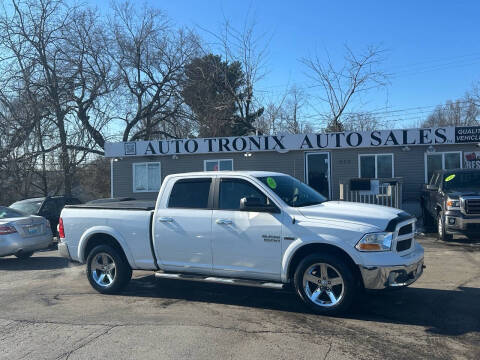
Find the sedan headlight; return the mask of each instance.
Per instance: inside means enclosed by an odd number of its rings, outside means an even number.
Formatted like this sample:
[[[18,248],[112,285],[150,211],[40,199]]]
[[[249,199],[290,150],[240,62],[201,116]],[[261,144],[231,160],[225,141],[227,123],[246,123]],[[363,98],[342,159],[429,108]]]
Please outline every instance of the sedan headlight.
[[[387,232],[381,232],[379,233],[371,233],[364,235],[360,241],[355,246],[357,250],[362,251],[390,251],[392,243],[393,233]]]
[[[449,199],[449,197],[446,202],[446,206],[448,210],[460,209],[460,200]]]

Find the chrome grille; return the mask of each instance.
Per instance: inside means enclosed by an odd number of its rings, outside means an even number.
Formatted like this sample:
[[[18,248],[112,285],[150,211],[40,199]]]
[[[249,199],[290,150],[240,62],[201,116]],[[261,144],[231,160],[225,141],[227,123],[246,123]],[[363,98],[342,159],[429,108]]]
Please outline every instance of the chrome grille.
[[[411,239],[402,240],[397,242],[397,248],[396,246],[397,252],[399,252],[404,251],[410,248],[412,244],[412,239],[410,238]]]
[[[478,199],[466,199],[465,202],[465,212],[468,214],[480,214],[480,198]]]
[[[413,227],[412,223],[411,223],[404,226],[399,229],[398,235],[405,235],[413,232]]]
[[[415,221],[411,221],[408,223],[400,226],[397,230],[396,239],[396,243],[395,248],[397,252],[403,252],[411,249],[414,242]]]

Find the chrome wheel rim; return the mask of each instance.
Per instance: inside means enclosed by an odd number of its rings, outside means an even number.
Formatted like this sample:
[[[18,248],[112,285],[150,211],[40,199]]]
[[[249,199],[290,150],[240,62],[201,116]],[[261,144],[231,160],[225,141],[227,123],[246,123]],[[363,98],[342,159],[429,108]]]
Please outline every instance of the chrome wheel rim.
[[[345,288],[343,279],[339,271],[331,265],[326,263],[315,263],[306,269],[303,278],[303,285],[305,293],[310,300],[315,304],[322,307],[331,307],[336,305],[343,299],[344,293],[344,288]]]
[[[108,254],[103,252],[95,255],[91,267],[91,274],[93,279],[98,286],[103,287],[107,287],[111,285],[114,281],[116,276],[116,266],[113,258]]]

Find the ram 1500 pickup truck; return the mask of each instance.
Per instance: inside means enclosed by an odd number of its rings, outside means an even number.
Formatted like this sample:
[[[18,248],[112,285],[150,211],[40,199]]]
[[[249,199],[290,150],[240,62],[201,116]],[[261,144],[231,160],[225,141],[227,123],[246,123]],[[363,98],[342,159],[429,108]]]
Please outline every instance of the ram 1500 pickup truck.
[[[452,239],[454,234],[462,234],[472,237],[480,237],[480,169],[455,169],[447,170],[435,171],[432,176],[428,185],[426,185],[422,194],[421,201],[424,224],[427,228],[435,225],[439,239],[447,241]]]
[[[358,290],[408,286],[419,278],[423,271],[424,250],[415,240],[415,218],[400,210],[382,206],[328,200],[309,186],[290,176],[271,172],[240,171],[236,172],[205,172],[170,175],[164,179],[156,203],[124,202],[69,206],[62,211],[59,227],[60,238],[59,251],[65,257],[86,264],[88,281],[100,293],[115,293],[126,285],[135,269],[156,271],[157,277],[278,288],[290,283],[300,298],[316,312],[331,314],[341,312],[351,304]]]

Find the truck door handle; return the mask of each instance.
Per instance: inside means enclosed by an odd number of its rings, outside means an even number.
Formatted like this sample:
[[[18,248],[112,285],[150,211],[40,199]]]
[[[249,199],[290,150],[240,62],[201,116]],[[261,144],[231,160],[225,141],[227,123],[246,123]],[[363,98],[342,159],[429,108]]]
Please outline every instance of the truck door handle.
[[[227,219],[217,219],[216,222],[217,224],[226,225],[231,225],[232,223],[232,221]]]
[[[163,222],[173,222],[174,220],[173,218],[169,217],[160,217],[159,216],[158,221]]]

